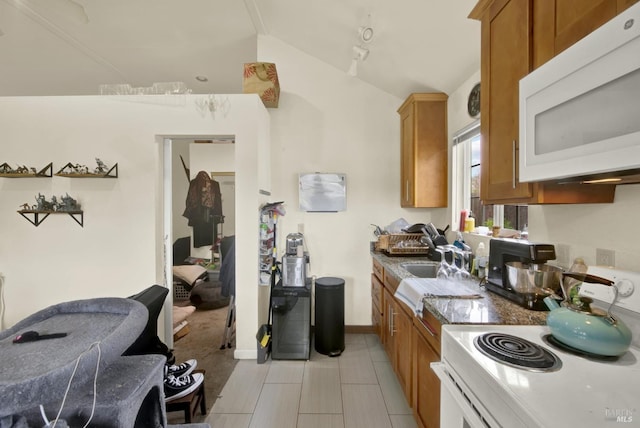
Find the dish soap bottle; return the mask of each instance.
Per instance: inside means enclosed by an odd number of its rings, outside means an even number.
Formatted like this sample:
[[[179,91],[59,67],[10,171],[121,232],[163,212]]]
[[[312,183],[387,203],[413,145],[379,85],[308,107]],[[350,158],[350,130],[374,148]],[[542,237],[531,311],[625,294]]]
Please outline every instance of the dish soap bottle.
[[[464,228],[465,233],[466,232],[474,232],[475,228],[475,217],[474,219],[473,214],[470,210],[466,219],[465,221]]]

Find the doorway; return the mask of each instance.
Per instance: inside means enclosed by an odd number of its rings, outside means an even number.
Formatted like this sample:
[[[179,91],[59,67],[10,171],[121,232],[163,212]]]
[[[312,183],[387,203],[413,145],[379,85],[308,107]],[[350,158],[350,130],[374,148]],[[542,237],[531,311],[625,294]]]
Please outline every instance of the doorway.
[[[186,250],[190,263],[197,263],[206,270],[202,281],[198,281],[192,288],[173,281],[166,281],[172,284],[171,303],[166,308],[196,306],[196,311],[190,316],[197,316],[202,326],[203,316],[212,315],[212,322],[221,324],[216,330],[222,329],[225,322],[216,311],[221,307],[225,308],[230,300],[220,295],[220,286],[218,276],[221,261],[219,257],[219,244],[223,237],[235,235],[235,152],[233,136],[204,136],[197,139],[187,138],[177,138],[165,139],[164,149],[165,169],[164,191],[165,209],[165,237],[168,250],[174,249],[174,257],[166,254],[168,279],[174,263],[182,264],[184,256],[180,253],[179,260],[175,260],[175,245],[179,239],[188,242]],[[189,219],[184,216],[191,181],[204,172],[219,191],[215,196],[221,200],[221,214],[203,240],[203,229],[199,229],[200,236],[196,237],[194,232],[195,228],[189,225]],[[165,319],[165,328],[177,334],[165,334],[167,342],[172,341],[171,347],[177,348],[182,337],[187,335],[196,336],[210,333],[212,325],[206,325],[206,332],[193,328],[189,328],[188,319],[184,330],[173,331],[177,328],[172,311],[165,311],[171,320]],[[221,333],[219,337],[207,337],[210,344],[216,347],[223,337]]]

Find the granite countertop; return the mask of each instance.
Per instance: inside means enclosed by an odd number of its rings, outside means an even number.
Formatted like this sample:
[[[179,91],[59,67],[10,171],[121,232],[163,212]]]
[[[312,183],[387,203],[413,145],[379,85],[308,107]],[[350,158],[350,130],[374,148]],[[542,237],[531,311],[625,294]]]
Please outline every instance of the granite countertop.
[[[502,297],[488,291],[480,285],[477,277],[470,280],[462,280],[458,282],[483,297],[478,299],[442,298],[424,298],[424,308],[433,314],[442,324],[494,324],[517,325],[545,325],[547,312],[526,309]],[[394,257],[378,252],[371,252],[372,257],[382,264],[385,269],[401,280],[407,278],[416,278],[406,270],[399,265],[405,263],[430,261],[427,257],[410,257],[404,256]]]

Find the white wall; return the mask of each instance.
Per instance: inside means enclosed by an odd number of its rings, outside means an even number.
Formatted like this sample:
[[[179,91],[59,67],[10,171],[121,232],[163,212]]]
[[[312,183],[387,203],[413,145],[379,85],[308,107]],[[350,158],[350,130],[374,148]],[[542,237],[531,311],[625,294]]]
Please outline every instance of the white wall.
[[[402,216],[411,223],[432,221],[433,212],[442,212],[445,218],[446,210],[404,209],[400,208],[400,129],[397,109],[404,100],[388,94],[345,74],[351,60],[345,56],[345,69],[336,69],[276,39],[269,37],[258,37],[258,60],[276,62],[281,88],[280,102],[278,109],[269,109],[271,120],[273,201],[284,200],[287,213],[281,220],[278,231],[281,245],[286,234],[298,231],[298,225],[302,224],[311,260],[310,273],[317,276],[335,276],[345,279],[345,324],[350,325],[371,325],[370,283],[371,259],[369,253],[369,242],[374,240],[372,223],[385,226]],[[298,174],[304,172],[334,172],[345,173],[347,178],[347,210],[339,213],[305,213],[298,209]],[[367,68],[366,62],[360,67]]]
[[[588,265],[594,265],[596,261],[596,248],[615,250],[616,267],[627,270],[640,271],[640,241],[636,218],[637,214],[640,210],[640,184],[617,186],[614,203],[610,204],[546,205],[529,205],[529,240],[555,244],[558,255],[557,263],[569,268],[574,257],[583,257]],[[466,112],[466,104],[468,95],[473,86],[480,81],[480,70],[472,75],[457,89],[449,97],[449,136],[473,121]],[[474,249],[478,240],[472,237],[466,238]],[[566,256],[558,249],[566,248]]]
[[[214,175],[213,178],[219,183],[220,187],[224,219],[224,223],[222,228],[223,236],[228,236],[235,235],[235,176],[231,175]],[[226,171],[230,173],[234,171]]]
[[[6,325],[11,325],[39,309],[64,301],[101,296],[129,296],[155,283],[166,284],[163,271],[162,160],[162,138],[190,138],[213,135],[236,134],[235,155],[243,161],[237,165],[236,188],[238,192],[236,221],[239,226],[236,242],[240,265],[257,267],[237,270],[237,354],[256,355],[255,334],[258,325],[257,298],[258,208],[263,199],[258,193],[259,183],[258,146],[268,143],[268,113],[256,95],[229,95],[230,109],[227,115],[201,114],[194,105],[199,96],[147,96],[136,99],[125,97],[0,97],[0,126],[3,142],[3,161],[41,167],[53,161],[55,172],[68,162],[92,164],[96,155],[108,164],[119,163],[119,179],[73,179],[60,177],[16,179],[0,178],[2,239],[0,243],[0,269],[5,277]],[[22,203],[35,203],[33,198],[39,191],[47,196],[69,194],[79,200],[84,210],[84,228],[65,215],[52,215],[36,228],[15,212]],[[167,236],[167,254],[171,254],[171,236]]]
[[[473,87],[480,81],[480,70],[479,70],[470,76],[453,92],[449,94],[448,105],[448,121],[449,137],[450,141],[454,134],[459,130],[469,125],[477,119],[469,116],[467,109],[468,96]]]

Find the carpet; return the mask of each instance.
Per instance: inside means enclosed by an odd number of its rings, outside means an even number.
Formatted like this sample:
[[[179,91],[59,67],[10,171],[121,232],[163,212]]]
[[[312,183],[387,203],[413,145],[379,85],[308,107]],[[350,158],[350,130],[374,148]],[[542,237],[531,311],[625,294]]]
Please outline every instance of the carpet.
[[[235,340],[233,340],[231,348],[220,349],[228,310],[228,306],[220,308],[207,310],[200,307],[186,319],[190,330],[187,335],[174,342],[174,353],[177,364],[194,357],[198,362],[197,368],[206,370],[205,379],[205,395],[207,404],[208,414],[212,408],[218,396],[231,374],[237,362],[233,357],[235,346]],[[172,412],[167,414],[167,419],[170,424],[184,423],[184,412]],[[198,409],[192,420],[193,423],[202,422],[206,419],[207,415],[202,415]],[[183,304],[191,304],[188,300]],[[183,302],[174,302],[178,304]]]

